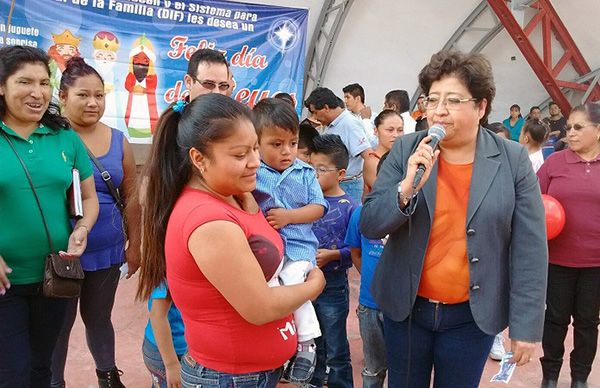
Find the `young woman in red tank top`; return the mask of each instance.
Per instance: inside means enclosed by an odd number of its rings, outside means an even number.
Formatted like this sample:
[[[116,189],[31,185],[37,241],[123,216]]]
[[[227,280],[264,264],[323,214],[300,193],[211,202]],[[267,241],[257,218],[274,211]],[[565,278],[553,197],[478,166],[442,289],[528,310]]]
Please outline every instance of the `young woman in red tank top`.
[[[374,151],[369,153],[369,157],[365,160],[363,168],[364,183],[363,198],[370,193],[376,178],[376,172],[377,166],[382,156],[391,150],[394,141],[404,133],[404,123],[402,118],[396,111],[385,109],[375,119],[375,130],[374,132],[378,139],[378,144]]]

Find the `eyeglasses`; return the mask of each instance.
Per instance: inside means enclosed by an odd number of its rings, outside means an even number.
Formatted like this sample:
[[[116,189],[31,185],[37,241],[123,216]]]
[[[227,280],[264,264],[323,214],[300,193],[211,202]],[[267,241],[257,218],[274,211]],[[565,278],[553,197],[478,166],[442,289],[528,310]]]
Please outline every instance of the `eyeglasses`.
[[[597,124],[589,123],[587,124],[577,123],[573,125],[568,124],[566,127],[566,130],[567,132],[574,128],[575,131],[579,131],[584,128],[589,126],[593,126]]]
[[[329,169],[321,166],[316,168],[315,169],[316,173],[319,174],[325,174],[329,172],[332,172],[340,170],[336,168],[331,168]]]
[[[190,75],[190,77],[195,81],[193,82],[198,82],[203,88],[210,90],[214,90],[217,86],[220,91],[226,91],[230,88],[230,84],[227,82],[222,82],[217,84],[216,82],[209,80],[200,80],[195,77]]]
[[[470,98],[466,98],[462,99],[455,97],[447,97],[442,101],[439,97],[433,96],[427,96],[425,99],[425,105],[426,109],[436,109],[441,101],[443,105],[446,109],[450,110],[454,110],[459,109],[462,103],[473,101],[477,101],[479,99],[474,97]]]

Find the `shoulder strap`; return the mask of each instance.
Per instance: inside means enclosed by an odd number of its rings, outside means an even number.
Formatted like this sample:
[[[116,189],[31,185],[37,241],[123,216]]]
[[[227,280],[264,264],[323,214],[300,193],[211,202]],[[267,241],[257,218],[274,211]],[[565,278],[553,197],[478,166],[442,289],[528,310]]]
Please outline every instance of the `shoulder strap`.
[[[18,153],[12,142],[4,130],[0,129],[0,131],[10,146],[23,168],[27,178],[35,199],[39,209],[44,226],[48,242],[49,247],[51,252],[55,252],[54,248],[47,223],[43,212],[41,204],[34,185],[30,174],[23,160]]]
[[[114,199],[119,210],[123,211],[125,206],[118,190],[113,183],[111,175],[98,159],[95,156],[87,146],[85,146],[87,152],[89,157],[100,172],[102,178]]]

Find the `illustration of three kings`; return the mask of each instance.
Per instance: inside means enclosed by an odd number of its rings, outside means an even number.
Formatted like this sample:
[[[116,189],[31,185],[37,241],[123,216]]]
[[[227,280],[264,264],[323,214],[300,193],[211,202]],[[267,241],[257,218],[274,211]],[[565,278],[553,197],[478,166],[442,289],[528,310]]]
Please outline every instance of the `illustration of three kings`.
[[[115,84],[114,68],[118,58],[117,53],[120,46],[119,39],[113,33],[106,31],[100,31],[93,36],[92,41],[94,64],[90,63],[100,74],[104,80],[105,90],[105,111],[101,121],[110,127],[119,128],[119,119],[124,116],[125,124],[129,137],[138,138],[150,138],[154,132],[158,117],[156,97],[157,77],[155,70],[156,56],[152,42],[144,35],[135,40],[129,53],[129,66],[123,87],[128,93],[126,107],[123,115],[122,111],[124,99]],[[59,103],[58,93],[61,77],[69,59],[76,56],[81,56],[79,49],[81,38],[74,35],[69,29],[65,29],[61,34],[52,34],[53,45],[49,46],[48,53],[51,58],[50,66],[51,74],[51,84],[53,88],[53,101]]]

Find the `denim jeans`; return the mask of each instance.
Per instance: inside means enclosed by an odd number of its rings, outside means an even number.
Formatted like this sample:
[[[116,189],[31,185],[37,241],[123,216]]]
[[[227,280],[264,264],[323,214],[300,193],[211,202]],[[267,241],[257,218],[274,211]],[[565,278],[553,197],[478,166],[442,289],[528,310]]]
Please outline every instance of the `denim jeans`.
[[[573,317],[573,338],[574,346],[570,356],[570,363],[571,375],[573,380],[587,381],[597,350],[600,301],[600,267],[582,268],[573,268],[549,264],[547,296],[547,302],[542,343],[544,354],[541,360],[543,375],[548,379],[557,380],[562,365],[564,350],[564,343],[571,317]]]
[[[401,388],[430,388],[432,366],[434,370],[434,388],[474,388],[478,387],[487,358],[495,336],[482,332],[474,322],[468,302],[451,305],[433,303],[418,296],[412,311],[412,321],[409,326],[409,318],[401,322],[393,321],[384,315],[384,328],[388,365],[388,387]],[[410,380],[407,385],[408,370],[410,373]]]
[[[48,298],[43,296],[41,290],[41,282],[27,285],[12,285],[5,295],[0,296],[0,388],[46,388],[50,386],[51,374],[51,357],[64,317],[66,306],[68,300],[61,298]]]
[[[353,180],[341,182],[340,186],[344,192],[353,198],[356,202],[358,204],[362,203],[362,198],[364,187],[364,180],[361,176],[361,178]]]
[[[85,271],[85,276],[82,286],[80,298],[69,299],[63,324],[52,357],[52,383],[58,385],[64,382],[64,374],[69,342],[70,334],[76,318],[78,302],[85,329],[87,344],[95,362],[96,369],[104,372],[112,370],[115,366],[115,335],[111,317],[115,296],[120,274],[119,265],[114,265],[108,268],[94,271]]]
[[[272,370],[240,374],[232,374],[221,372],[207,368],[198,363],[187,352],[182,359],[181,377],[182,383],[182,388],[197,388],[202,387],[211,388],[275,388],[279,382],[283,371],[283,366]]]
[[[326,366],[330,368],[328,376],[328,388],[353,388],[353,375],[346,326],[347,319],[349,312],[349,292],[347,270],[332,272],[325,272],[326,286],[321,295],[313,302],[321,328],[322,336],[315,339],[317,350],[317,364],[313,378],[310,382],[311,386],[322,387],[326,372]]]
[[[386,354],[383,325],[383,315],[380,310],[369,308],[363,305],[359,304],[357,308],[357,313],[360,333],[363,345],[363,353],[365,361],[365,366],[362,372],[363,384],[363,388],[383,388],[387,370]]]
[[[152,388],[167,388],[166,369],[159,350],[157,346],[152,343],[145,337],[142,347],[142,351],[144,363],[151,375],[152,379]],[[179,354],[178,357],[181,361],[181,357]]]

